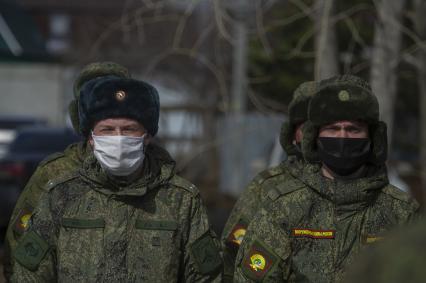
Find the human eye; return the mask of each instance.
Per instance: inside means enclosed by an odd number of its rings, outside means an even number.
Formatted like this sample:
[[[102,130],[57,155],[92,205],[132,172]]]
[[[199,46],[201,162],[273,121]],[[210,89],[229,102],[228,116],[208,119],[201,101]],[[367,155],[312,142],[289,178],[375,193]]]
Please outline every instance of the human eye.
[[[104,127],[99,130],[100,133],[105,135],[108,134],[112,133],[114,130],[113,128],[109,127]]]
[[[325,130],[333,132],[339,131],[341,129],[337,126],[329,126],[325,128]]]
[[[361,128],[359,127],[353,126],[349,126],[347,130],[352,133],[357,133],[361,132]]]
[[[126,127],[122,129],[122,133],[127,136],[135,136],[139,133],[139,129],[138,128],[133,126],[128,126],[130,127]]]

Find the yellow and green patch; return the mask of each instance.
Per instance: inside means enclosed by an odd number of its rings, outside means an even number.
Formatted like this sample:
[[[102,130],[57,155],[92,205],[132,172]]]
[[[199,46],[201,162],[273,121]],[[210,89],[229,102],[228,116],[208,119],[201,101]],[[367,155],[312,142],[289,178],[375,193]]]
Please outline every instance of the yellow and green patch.
[[[260,281],[275,267],[278,262],[278,257],[264,244],[259,241],[255,241],[250,248],[243,258],[242,267],[243,274],[248,278],[255,281]]]

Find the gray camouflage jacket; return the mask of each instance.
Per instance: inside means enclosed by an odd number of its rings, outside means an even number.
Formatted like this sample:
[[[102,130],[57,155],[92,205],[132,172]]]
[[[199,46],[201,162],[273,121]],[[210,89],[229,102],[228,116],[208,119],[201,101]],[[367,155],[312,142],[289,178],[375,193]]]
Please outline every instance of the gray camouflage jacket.
[[[411,222],[417,216],[419,207],[417,202],[401,191],[388,183],[385,166],[373,168],[363,177],[351,180],[331,180],[322,176],[319,165],[307,165],[297,173],[301,178],[294,178],[278,185],[269,194],[270,204],[261,209],[249,225],[236,259],[234,282],[339,282],[345,273],[346,268],[352,264],[360,250],[383,239],[385,232],[397,226]]]
[[[98,164],[93,155],[89,155],[80,170],[49,184],[48,192],[42,196],[29,225],[15,251],[12,282],[202,282],[221,281],[222,261],[219,251],[218,242],[210,229],[206,214],[197,189],[190,183],[174,174],[174,165],[167,153],[156,147],[150,146],[145,158],[142,178],[128,184],[125,180],[114,180],[107,176]]]

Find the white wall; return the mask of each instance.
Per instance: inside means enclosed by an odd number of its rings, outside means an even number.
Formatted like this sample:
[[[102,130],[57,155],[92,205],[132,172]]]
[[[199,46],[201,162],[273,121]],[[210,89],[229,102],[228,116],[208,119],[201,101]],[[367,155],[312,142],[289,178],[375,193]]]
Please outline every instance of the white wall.
[[[55,125],[64,125],[67,113],[67,102],[69,101],[72,89],[69,80],[70,70],[63,66],[52,64],[22,63],[0,63],[0,115],[17,114],[29,115],[47,119],[50,124]]]

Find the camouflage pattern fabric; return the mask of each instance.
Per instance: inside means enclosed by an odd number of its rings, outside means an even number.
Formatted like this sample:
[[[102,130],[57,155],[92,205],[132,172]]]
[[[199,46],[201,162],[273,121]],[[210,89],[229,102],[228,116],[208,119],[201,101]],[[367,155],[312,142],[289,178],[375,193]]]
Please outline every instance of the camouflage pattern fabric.
[[[346,267],[353,263],[355,257],[362,248],[383,239],[383,233],[398,225],[410,222],[418,213],[418,204],[406,194],[389,184],[385,167],[369,167],[364,177],[351,180],[331,180],[322,176],[319,165],[308,164],[298,173],[301,179],[293,178],[275,188],[275,193],[271,194],[275,199],[268,206],[264,206],[250,223],[237,256],[234,277],[234,282],[339,282],[342,278]]]
[[[147,148],[142,177],[134,181],[130,182],[122,178],[114,179],[105,174],[92,154],[84,162],[81,169],[48,185],[49,192],[43,195],[33,215],[29,229],[25,232],[14,254],[15,261],[12,282],[200,282],[217,282],[221,280],[222,260],[219,250],[219,243],[210,229],[205,210],[196,187],[174,174],[174,163],[165,151],[150,144]]]
[[[34,209],[37,205],[40,197],[44,191],[45,186],[49,180],[59,177],[67,172],[74,170],[81,165],[86,155],[87,146],[85,142],[72,144],[62,153],[56,153],[51,155],[41,162],[21,193],[13,211],[7,230],[5,238],[5,253],[3,259],[4,271],[4,275],[6,279],[10,278],[11,272],[10,259],[10,255],[14,250],[16,248],[17,242],[26,228],[29,219]]]
[[[269,201],[268,193],[271,189],[282,183],[284,183],[289,179],[294,178],[289,168],[293,167],[296,168],[303,166],[303,161],[299,160],[294,156],[290,156],[287,160],[275,167],[270,168],[258,174],[243,192],[234,206],[224,228],[221,239],[222,249],[224,253],[225,268],[224,269],[224,276],[225,282],[232,282],[235,259],[240,245],[243,239],[249,224],[254,217],[261,209],[264,203]]]
[[[356,283],[360,282],[367,283],[397,283],[401,282],[408,283],[413,283],[424,282],[426,278],[426,271],[425,267],[426,257],[426,222],[424,218],[421,221],[397,231],[393,231],[386,240],[366,251],[358,258],[356,264],[348,270],[347,279],[343,282],[352,283]]]

